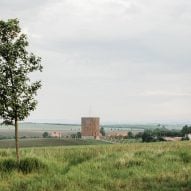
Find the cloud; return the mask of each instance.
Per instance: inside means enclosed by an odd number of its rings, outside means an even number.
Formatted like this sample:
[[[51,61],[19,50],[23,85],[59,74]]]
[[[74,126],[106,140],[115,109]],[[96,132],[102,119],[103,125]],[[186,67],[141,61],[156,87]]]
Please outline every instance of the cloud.
[[[10,1],[0,0],[0,17],[4,19],[13,18],[19,18],[23,30],[29,37],[31,51],[42,57],[44,68],[44,72],[38,77],[43,79],[43,87],[39,94],[39,106],[29,119],[34,121],[39,119],[54,120],[58,119],[62,120],[79,120],[81,115],[87,114],[91,104],[95,114],[99,114],[104,121],[128,121],[145,120],[152,121],[156,119],[161,120],[187,120],[191,114],[189,107],[190,101],[190,88],[191,56],[190,52],[191,48],[191,2],[184,0],[91,0],[37,0],[31,1],[18,0]]]
[[[157,96],[162,97],[160,96],[171,97],[191,97],[191,93],[176,92],[167,91],[163,91],[157,90],[159,91],[149,91],[142,94],[140,95],[145,96]]]

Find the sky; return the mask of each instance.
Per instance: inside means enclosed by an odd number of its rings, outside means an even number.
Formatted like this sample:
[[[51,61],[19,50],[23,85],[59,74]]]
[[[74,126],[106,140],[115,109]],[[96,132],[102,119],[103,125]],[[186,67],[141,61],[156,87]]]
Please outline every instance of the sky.
[[[27,34],[30,46],[28,50],[41,57],[44,69],[42,73],[32,75],[32,80],[41,79],[43,85],[37,96],[38,106],[26,121],[37,122],[79,123],[82,116],[100,116],[102,123],[142,123],[169,122],[178,123],[191,121],[191,52],[191,0],[185,0],[73,0],[0,0],[0,19],[6,20],[12,18],[18,18],[23,32]]]

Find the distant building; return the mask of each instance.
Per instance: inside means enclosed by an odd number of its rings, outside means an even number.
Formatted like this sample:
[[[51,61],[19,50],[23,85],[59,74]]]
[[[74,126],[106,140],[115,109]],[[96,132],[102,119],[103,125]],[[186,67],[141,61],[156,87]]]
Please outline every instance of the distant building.
[[[128,132],[126,131],[115,131],[107,133],[107,137],[115,138],[118,137],[128,137]]]
[[[81,132],[82,138],[90,138],[99,139],[100,133],[100,119],[97,117],[82,117],[81,120]]]
[[[168,141],[181,141],[182,139],[182,137],[163,137],[163,140]]]
[[[61,138],[61,132],[53,131],[55,132],[51,132],[50,136],[56,138]]]
[[[188,139],[191,140],[191,134],[188,134]]]

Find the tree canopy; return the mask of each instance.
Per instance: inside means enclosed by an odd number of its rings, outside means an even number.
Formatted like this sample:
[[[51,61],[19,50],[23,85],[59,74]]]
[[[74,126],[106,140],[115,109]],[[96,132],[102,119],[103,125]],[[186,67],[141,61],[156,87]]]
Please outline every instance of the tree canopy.
[[[32,53],[29,54],[26,49],[28,43],[26,35],[21,33],[21,29],[19,26],[19,21],[16,19],[11,19],[6,22],[1,20],[0,23],[0,115],[4,120],[5,123],[13,123],[14,119],[17,117],[18,120],[23,120],[29,116],[31,110],[34,110],[38,102],[34,99],[34,95],[36,95],[37,91],[41,86],[41,82],[38,81],[31,83],[30,82],[29,74],[34,71],[38,70],[42,71],[42,67],[40,64],[41,58],[36,56]]]
[[[35,95],[37,94],[37,90],[41,87],[41,81],[31,82],[29,75],[35,71],[42,71],[41,61],[41,57],[37,57],[32,53],[30,53],[26,50],[29,44],[27,40],[27,36],[25,34],[21,33],[21,29],[19,25],[19,21],[16,19],[10,19],[7,21],[0,20],[0,115],[3,120],[5,124],[15,124],[16,149],[18,156],[18,121],[23,120],[29,116],[30,112],[36,108],[37,102],[35,99]]]

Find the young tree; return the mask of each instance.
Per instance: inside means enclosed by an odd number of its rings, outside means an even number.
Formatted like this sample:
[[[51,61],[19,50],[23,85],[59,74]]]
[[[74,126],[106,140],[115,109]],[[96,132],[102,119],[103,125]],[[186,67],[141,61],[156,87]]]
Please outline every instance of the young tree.
[[[104,127],[101,127],[100,130],[101,135],[103,136],[107,135],[106,134]]]
[[[191,125],[190,127],[187,125],[186,125],[182,128],[181,132],[182,136],[184,136],[190,133],[191,133]]]
[[[42,134],[43,138],[48,138],[49,137],[49,133],[47,132],[45,132]]]
[[[77,134],[77,138],[81,138],[81,132],[77,132],[76,136]]]
[[[128,133],[128,137],[129,139],[134,138],[134,136],[132,132],[130,130]]]
[[[28,117],[31,111],[35,109],[37,102],[35,99],[35,95],[37,94],[37,90],[41,87],[41,82],[37,81],[32,83],[29,77],[29,74],[35,71],[42,71],[42,67],[40,63],[41,59],[40,57],[36,57],[33,53],[28,53],[27,49],[28,43],[26,35],[21,33],[21,29],[19,25],[19,21],[16,19],[10,19],[7,21],[0,20],[0,114],[5,124],[11,124],[15,126],[15,139],[16,153],[17,161],[19,161],[19,154],[18,131],[18,121],[21,121]]]

